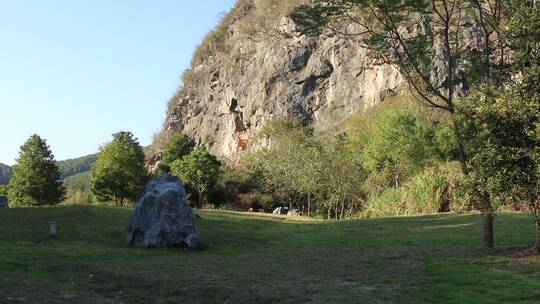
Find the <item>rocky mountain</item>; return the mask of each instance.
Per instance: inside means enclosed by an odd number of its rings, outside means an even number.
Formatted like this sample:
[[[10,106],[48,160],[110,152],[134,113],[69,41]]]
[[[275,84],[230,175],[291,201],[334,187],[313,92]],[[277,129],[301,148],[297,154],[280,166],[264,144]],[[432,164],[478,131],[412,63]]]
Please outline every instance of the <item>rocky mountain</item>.
[[[307,0],[284,1],[276,0],[239,0],[234,8],[223,19],[219,26],[204,39],[194,56],[191,67],[183,76],[183,85],[170,100],[163,131],[156,139],[151,150],[155,161],[159,161],[159,150],[171,133],[182,132],[194,138],[197,143],[206,145],[211,152],[223,158],[233,158],[252,146],[253,139],[268,118],[295,115],[313,123],[316,129],[323,130],[337,125],[352,114],[366,110],[381,102],[385,97],[399,93],[403,83],[402,75],[396,66],[379,62],[359,41],[343,38],[328,31],[318,37],[309,37],[301,34],[292,19],[287,17],[293,8]]]

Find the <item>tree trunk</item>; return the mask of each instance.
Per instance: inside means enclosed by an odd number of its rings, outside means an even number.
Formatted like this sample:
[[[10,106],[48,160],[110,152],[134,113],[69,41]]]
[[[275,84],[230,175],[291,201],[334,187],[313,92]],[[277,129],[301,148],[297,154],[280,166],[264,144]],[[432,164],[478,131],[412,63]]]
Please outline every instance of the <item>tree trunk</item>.
[[[311,206],[310,193],[308,193],[307,202],[308,200],[307,212],[307,216],[310,217],[310,208]]]
[[[494,247],[494,241],[493,220],[493,215],[491,211],[487,211],[483,213],[484,227],[484,244],[485,248],[489,249],[493,249]]]
[[[197,209],[201,209],[202,207],[202,191],[199,190],[198,195],[199,193],[198,198]]]
[[[536,216],[538,217],[535,217],[536,229],[536,237],[535,250],[537,254],[540,254],[540,217]]]

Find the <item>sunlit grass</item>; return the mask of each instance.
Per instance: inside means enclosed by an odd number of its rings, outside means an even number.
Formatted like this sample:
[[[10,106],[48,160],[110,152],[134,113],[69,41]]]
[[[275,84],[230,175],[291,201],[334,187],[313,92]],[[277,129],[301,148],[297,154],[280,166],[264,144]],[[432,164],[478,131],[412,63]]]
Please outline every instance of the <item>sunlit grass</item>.
[[[304,218],[291,218],[233,212],[199,211],[198,225],[204,244],[200,250],[154,249],[126,248],[125,243],[126,224],[133,210],[101,207],[73,207],[0,210],[0,303],[225,303],[506,303],[538,303],[540,299],[540,261],[538,257],[515,254],[509,249],[532,245],[534,238],[533,222],[527,214],[499,214],[495,223],[497,248],[492,253],[482,250],[482,222],[479,214],[459,214],[338,221],[315,221]],[[52,241],[48,234],[48,222],[55,220],[58,224],[58,238]]]

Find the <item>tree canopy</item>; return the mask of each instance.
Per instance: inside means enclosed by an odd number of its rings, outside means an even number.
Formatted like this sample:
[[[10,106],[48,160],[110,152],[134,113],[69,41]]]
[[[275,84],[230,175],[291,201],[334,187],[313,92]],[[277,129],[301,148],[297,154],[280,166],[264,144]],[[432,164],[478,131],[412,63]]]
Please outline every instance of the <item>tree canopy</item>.
[[[64,188],[60,179],[60,174],[53,155],[45,140],[36,134],[30,137],[21,147],[17,164],[13,169],[13,176],[10,181],[8,189],[8,194],[10,201],[13,206],[36,206],[55,205],[61,203],[65,194]]]
[[[113,202],[117,205],[122,206],[129,202],[133,202],[148,180],[148,175],[145,166],[145,156],[142,148],[138,141],[131,132],[122,131],[114,134],[112,142],[108,143],[101,147],[99,156],[92,170],[91,177],[91,185],[93,194],[99,202]]]
[[[160,164],[160,169],[165,172],[170,172],[170,167],[173,162],[181,159],[185,156],[191,153],[195,145],[194,141],[185,134],[178,133],[173,135],[164,148],[162,156],[162,160]]]
[[[201,209],[203,200],[210,190],[212,190],[217,184],[222,174],[221,163],[216,157],[210,154],[204,146],[201,146],[194,149],[191,153],[184,157],[173,162],[171,166],[172,173],[177,176],[188,186],[196,190],[198,194],[198,202],[197,207]]]

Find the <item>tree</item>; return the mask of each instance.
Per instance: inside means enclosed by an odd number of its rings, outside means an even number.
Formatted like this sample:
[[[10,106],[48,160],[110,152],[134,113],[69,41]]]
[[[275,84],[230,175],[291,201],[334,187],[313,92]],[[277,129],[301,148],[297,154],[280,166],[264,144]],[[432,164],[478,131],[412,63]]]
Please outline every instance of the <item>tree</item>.
[[[125,206],[127,202],[134,201],[148,179],[148,175],[145,166],[145,158],[143,150],[138,141],[131,132],[122,131],[113,135],[113,141],[101,147],[99,156],[91,172],[91,186],[93,194],[99,202],[104,202],[113,201],[116,206]]]
[[[55,161],[54,157],[45,140],[36,134],[30,137],[21,147],[17,164],[13,169],[13,176],[10,181],[8,188],[8,194],[10,201],[13,206],[36,206],[55,205],[61,203],[64,198],[65,192]]]
[[[214,156],[210,154],[204,146],[201,146],[196,148],[189,154],[181,159],[174,161],[171,166],[171,172],[178,177],[185,183],[197,191],[198,195],[198,199],[197,208],[201,209],[203,200],[210,190],[216,186],[222,173],[220,161]]]
[[[365,201],[366,195],[363,190],[363,184],[366,179],[366,172],[360,163],[354,159],[354,154],[352,150],[356,148],[343,136],[339,136],[333,141],[327,141],[325,147],[325,158],[323,176],[325,175],[324,186],[327,190],[327,200],[329,204],[329,218],[332,209],[334,209],[334,214],[336,219],[342,219],[346,217],[346,213],[348,208],[348,214],[351,215],[360,209],[361,205]]]
[[[391,110],[377,114],[373,125],[366,132],[363,137],[362,165],[369,173],[368,182],[369,188],[375,191],[379,191],[388,186],[400,187],[407,179],[421,171],[426,167],[446,158],[445,151],[439,150],[436,134],[437,128],[442,129],[441,124],[425,121],[410,112]],[[451,137],[445,139],[451,141]]]
[[[195,146],[194,141],[185,134],[175,134],[169,141],[165,146],[162,156],[162,161],[159,168],[165,172],[170,172],[170,167],[173,162],[181,159],[192,151]]]
[[[540,83],[538,75],[540,74],[540,4],[535,1],[505,1],[506,10],[512,12],[505,17],[505,30],[496,33],[504,36],[509,49],[513,50],[512,59],[504,73],[514,76],[501,78],[506,81],[502,88],[489,84],[480,88],[481,94],[476,94],[467,99],[461,108],[462,124],[466,132],[464,137],[469,141],[471,156],[471,174],[469,183],[478,201],[478,208],[489,217],[496,206],[512,200],[525,203],[535,218],[537,233],[536,250],[540,253],[540,195],[539,191],[540,133]],[[485,230],[484,238],[486,246],[493,247],[493,233]]]
[[[502,48],[504,39],[499,33],[503,12],[503,7],[500,0],[414,0],[410,1],[392,0],[314,0],[310,4],[297,7],[291,16],[306,34],[318,35],[325,29],[360,42],[361,46],[370,49],[382,63],[397,65],[409,85],[412,93],[429,106],[450,113],[460,161],[464,175],[468,175],[469,169],[468,158],[461,129],[456,116],[456,100],[460,95],[456,88],[467,85],[464,74],[475,75],[477,79],[499,85],[501,81],[493,81],[491,71],[486,65],[490,66],[493,62],[491,58],[496,57],[496,65],[502,69],[507,56]],[[470,13],[479,22],[486,36],[475,48],[481,50],[479,56],[464,45],[463,37],[465,33],[462,21]],[[491,214],[484,213],[485,229],[492,229],[493,225]],[[492,56],[498,50],[500,56]],[[474,61],[472,57],[484,59]],[[346,30],[351,28],[357,31]]]
[[[321,163],[321,145],[313,138],[313,128],[309,126],[304,126],[298,118],[288,117],[268,121],[259,134],[259,141],[269,144],[255,154],[256,159],[264,175],[264,183],[266,187],[266,191],[272,193],[277,200],[287,201],[291,210],[295,203],[299,208],[311,211],[311,205],[314,193],[320,186],[322,174],[320,173]]]
[[[522,144],[517,146],[526,150],[528,158],[533,161],[536,168],[526,167],[528,170],[522,173],[525,177],[522,185],[518,185],[518,191],[520,197],[526,204],[533,216],[536,224],[536,242],[535,246],[536,252],[540,254],[540,76],[540,1],[521,1],[510,1],[511,14],[507,24],[505,33],[508,37],[509,46],[513,51],[512,74],[518,76],[511,78],[513,82],[509,91],[511,100],[519,100],[518,109],[521,109],[521,129],[528,130],[517,139]]]
[[[337,139],[330,137],[316,137],[312,127],[303,125],[299,119],[290,117],[271,121],[265,125],[260,133],[264,142],[271,143],[253,154],[252,163],[262,172],[264,185],[267,193],[271,193],[274,199],[288,202],[290,208],[297,207],[304,214],[311,216],[316,215],[331,218],[341,219],[346,217],[346,213],[352,214],[362,200],[363,194],[360,190],[364,177],[363,170],[353,160],[349,142],[342,135]]]
[[[530,201],[535,199],[529,196],[537,190],[537,161],[540,146],[536,134],[540,108],[537,104],[520,98],[510,90],[502,93],[493,89],[492,93],[473,94],[460,111],[463,115],[464,137],[467,141],[471,157],[471,169],[467,184],[472,188],[477,208],[489,216],[495,211],[497,207],[506,203],[512,198],[521,201]],[[493,236],[488,228],[484,237],[485,246],[489,248],[493,248]]]

